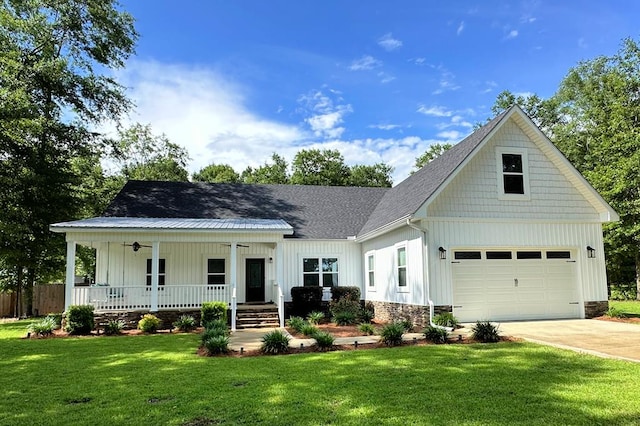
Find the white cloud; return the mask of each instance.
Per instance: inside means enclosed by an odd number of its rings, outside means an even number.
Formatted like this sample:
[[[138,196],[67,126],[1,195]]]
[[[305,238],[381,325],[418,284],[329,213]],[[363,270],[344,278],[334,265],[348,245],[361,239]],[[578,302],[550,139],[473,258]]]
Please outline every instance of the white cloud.
[[[456,142],[460,140],[462,135],[464,135],[460,132],[455,130],[451,130],[447,131],[442,131],[436,135],[440,138],[446,139],[448,141],[456,141]]]
[[[127,68],[118,75],[119,82],[129,88],[128,94],[136,105],[136,111],[130,117],[131,122],[151,123],[154,133],[165,133],[170,140],[186,148],[192,159],[188,170],[195,171],[213,162],[230,164],[239,172],[248,165],[258,166],[268,159],[273,151],[281,152],[285,155],[296,150],[294,145],[304,143],[310,136],[297,126],[267,120],[249,111],[244,104],[243,88],[226,78],[213,71],[178,65],[169,65],[156,62],[133,61],[127,64]]]
[[[383,162],[394,167],[393,179],[396,184],[408,176],[417,156],[423,153],[431,144],[445,142],[439,139],[425,139],[414,137],[342,140],[344,115],[351,111],[351,106],[345,103],[339,92],[326,88],[321,91],[313,91],[299,98],[307,117],[304,122],[311,128],[308,132],[299,126],[266,119],[248,109],[245,100],[246,88],[212,70],[154,62],[132,61],[117,77],[119,82],[130,88],[128,94],[138,107],[129,120],[133,122],[150,123],[155,133],[165,133],[170,140],[186,148],[192,160],[188,167],[191,173],[211,163],[228,163],[239,173],[248,166],[256,167],[268,160],[274,151],[290,162],[299,150],[313,148],[339,149],[348,165]],[[402,127],[396,124],[380,124],[378,128],[386,130]],[[321,136],[315,136],[316,130]]]
[[[485,88],[479,92],[482,94],[484,94],[492,92],[498,85],[495,81],[487,81],[483,84],[485,84]]]
[[[578,46],[580,49],[584,49],[588,48],[588,45],[583,37],[580,37],[577,42]]]
[[[419,66],[421,66],[425,65],[426,60],[427,59],[423,57],[420,57],[416,58],[412,58],[407,61],[412,62],[415,64]]]
[[[392,130],[404,127],[402,125],[394,124],[375,124],[373,125],[369,125],[368,128],[372,128],[382,130]]]
[[[403,44],[401,40],[393,38],[392,33],[387,33],[378,40],[378,45],[384,49],[388,51],[392,51],[400,48]]]
[[[350,71],[358,71],[371,70],[379,67],[383,64],[381,61],[369,55],[365,55],[360,58],[353,61],[349,67]]]
[[[440,79],[438,83],[438,88],[431,93],[435,95],[441,94],[447,91],[453,91],[457,90],[461,88],[455,81],[455,75],[447,69],[441,65],[436,66],[430,65],[440,73]]]
[[[518,30],[510,30],[505,37],[506,40],[515,38],[517,37],[519,33]]]
[[[387,73],[381,71],[376,75],[381,78],[380,82],[383,84],[389,83],[390,82],[396,79],[396,77]]]
[[[435,106],[427,107],[423,105],[420,105],[417,110],[417,112],[421,113],[428,116],[441,117],[450,117],[452,114],[452,112],[441,106]]]
[[[343,99],[339,91],[328,89],[329,93],[335,97],[335,100],[328,95],[319,90],[315,90],[299,97],[298,101],[302,106],[301,112],[306,115],[305,121],[310,127],[316,137],[329,138],[339,138],[346,128],[338,126],[344,122],[344,116],[353,111],[351,104],[341,104]]]
[[[464,31],[465,25],[464,21],[461,21],[457,29],[456,34],[459,36]]]

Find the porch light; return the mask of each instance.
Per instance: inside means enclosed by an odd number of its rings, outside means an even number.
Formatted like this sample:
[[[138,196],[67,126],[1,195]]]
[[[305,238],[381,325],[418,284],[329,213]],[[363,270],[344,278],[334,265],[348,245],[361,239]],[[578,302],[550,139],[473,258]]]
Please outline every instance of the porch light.
[[[595,249],[593,247],[589,246],[586,247],[587,253],[588,258],[595,258]]]
[[[446,259],[446,251],[441,245],[438,250],[439,250],[439,259],[443,260]]]

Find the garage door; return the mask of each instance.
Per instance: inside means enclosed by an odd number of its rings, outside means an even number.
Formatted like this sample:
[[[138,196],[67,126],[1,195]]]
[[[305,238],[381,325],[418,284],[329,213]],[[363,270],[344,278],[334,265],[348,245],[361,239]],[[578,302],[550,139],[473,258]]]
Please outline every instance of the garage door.
[[[453,295],[453,313],[461,322],[471,322],[479,320],[488,320],[497,321],[508,320],[580,318],[579,295],[575,269],[575,262],[570,251],[548,250],[529,250],[462,250],[454,251],[452,263]]]

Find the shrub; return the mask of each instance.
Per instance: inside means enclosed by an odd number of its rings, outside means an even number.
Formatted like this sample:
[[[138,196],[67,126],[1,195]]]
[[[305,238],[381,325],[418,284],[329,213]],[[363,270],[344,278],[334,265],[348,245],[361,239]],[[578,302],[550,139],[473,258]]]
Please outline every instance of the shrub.
[[[46,318],[50,318],[55,324],[55,329],[57,329],[61,328],[63,314],[61,313],[49,313]]]
[[[203,342],[204,347],[210,355],[225,354],[229,352],[229,347],[228,349],[229,341],[229,337],[225,335],[216,335],[210,337]]]
[[[436,325],[441,325],[439,326],[454,328],[454,329],[459,327],[459,322],[457,318],[450,312],[444,312],[434,316],[433,321]]]
[[[405,330],[404,326],[400,323],[394,322],[385,325],[380,332],[381,340],[385,345],[390,346],[396,346],[402,344],[402,337]]]
[[[190,315],[181,315],[173,324],[174,327],[183,332],[190,332],[196,328],[196,321],[194,317]]]
[[[473,337],[474,339],[484,343],[491,343],[498,342],[500,338],[498,330],[498,326],[494,325],[488,321],[477,321],[475,325],[472,328]]]
[[[302,318],[297,316],[293,316],[287,321],[287,325],[294,330],[299,333],[301,333],[303,327],[308,323]]]
[[[307,315],[307,320],[310,324],[315,325],[317,325],[325,316],[323,312],[317,311],[313,311]]]
[[[322,306],[323,288],[318,286],[308,287],[291,287],[292,309],[297,315],[306,316],[309,312],[322,310]]]
[[[627,317],[625,313],[621,310],[613,306],[610,306],[605,314],[607,316],[613,318],[625,318]]]
[[[39,336],[50,336],[57,327],[55,318],[48,316],[38,321],[31,324],[27,328],[29,332]]]
[[[104,328],[104,333],[107,335],[117,335],[121,333],[124,328],[126,324],[125,321],[121,320],[113,320],[113,319],[108,321]]]
[[[225,320],[220,319],[218,320],[213,320],[205,324],[205,332],[208,332],[216,334],[227,335],[230,333],[229,327]]]
[[[332,301],[330,304],[330,311],[333,317],[333,321],[340,325],[350,325],[355,323],[361,310],[360,302],[347,298],[343,298],[336,301]]]
[[[357,320],[357,316],[352,312],[346,311],[342,311],[344,312],[339,312],[334,315],[333,318],[333,322],[340,326],[344,326],[351,325],[355,324]]]
[[[95,326],[93,313],[94,307],[91,305],[71,305],[68,310],[66,320],[66,330],[71,334],[81,335],[82,334],[89,334],[94,327]]]
[[[286,353],[289,349],[289,345],[290,337],[280,330],[275,330],[265,334],[262,339],[261,352],[269,354],[275,354]]]
[[[447,330],[442,328],[429,325],[423,332],[426,339],[434,343],[438,344],[442,344],[447,342],[449,334]]]
[[[359,303],[361,296],[361,292],[359,287],[353,286],[341,286],[337,287],[331,287],[331,295],[332,301],[337,301],[342,299],[346,299],[357,302]]]
[[[371,322],[374,318],[375,317],[373,309],[369,310],[365,305],[365,308],[361,309],[358,316],[360,321],[364,323],[371,323]]]
[[[319,331],[317,327],[311,324],[307,323],[305,323],[305,324],[300,331],[304,336],[311,337],[315,335]]]
[[[637,294],[637,286],[635,280],[630,282],[620,283],[610,283],[609,285],[610,295],[609,300],[636,300]]]
[[[145,314],[142,319],[138,323],[138,329],[139,329],[146,333],[155,333],[158,329],[160,325],[160,319],[155,316],[156,315],[150,314]]]
[[[414,325],[411,319],[410,318],[406,318],[399,321],[399,322],[402,326],[404,328],[405,332],[410,332],[413,330],[414,326]]]
[[[371,335],[375,334],[375,329],[371,323],[362,323],[364,324],[360,324],[358,328],[360,332],[364,333],[366,335]]]
[[[227,312],[228,306],[226,302],[217,301],[209,302],[203,302],[201,309],[201,324],[204,326],[209,322],[216,320],[223,320],[226,324],[227,320]]]
[[[328,350],[332,349],[334,347],[335,337],[327,332],[317,332],[313,337],[316,341],[317,346],[321,351]]]

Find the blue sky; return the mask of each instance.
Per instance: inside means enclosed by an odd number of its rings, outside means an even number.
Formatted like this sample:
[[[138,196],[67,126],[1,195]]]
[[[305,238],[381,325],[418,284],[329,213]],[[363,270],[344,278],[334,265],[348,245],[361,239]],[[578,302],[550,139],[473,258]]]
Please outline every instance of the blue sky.
[[[433,143],[456,142],[471,132],[473,124],[486,121],[498,93],[506,89],[518,94],[536,93],[543,97],[551,96],[568,70],[582,60],[615,53],[624,37],[639,37],[640,1],[403,1],[288,1],[122,0],[122,7],[134,16],[140,36],[136,55],[117,75],[137,105],[129,120],[151,124],[157,133],[164,133],[174,142],[186,147],[191,155],[190,172],[212,163],[228,163],[240,173],[247,165],[259,166],[275,151],[289,160],[302,148],[339,149],[348,164],[371,164],[382,161],[393,166],[395,184],[407,176],[417,156]]]

